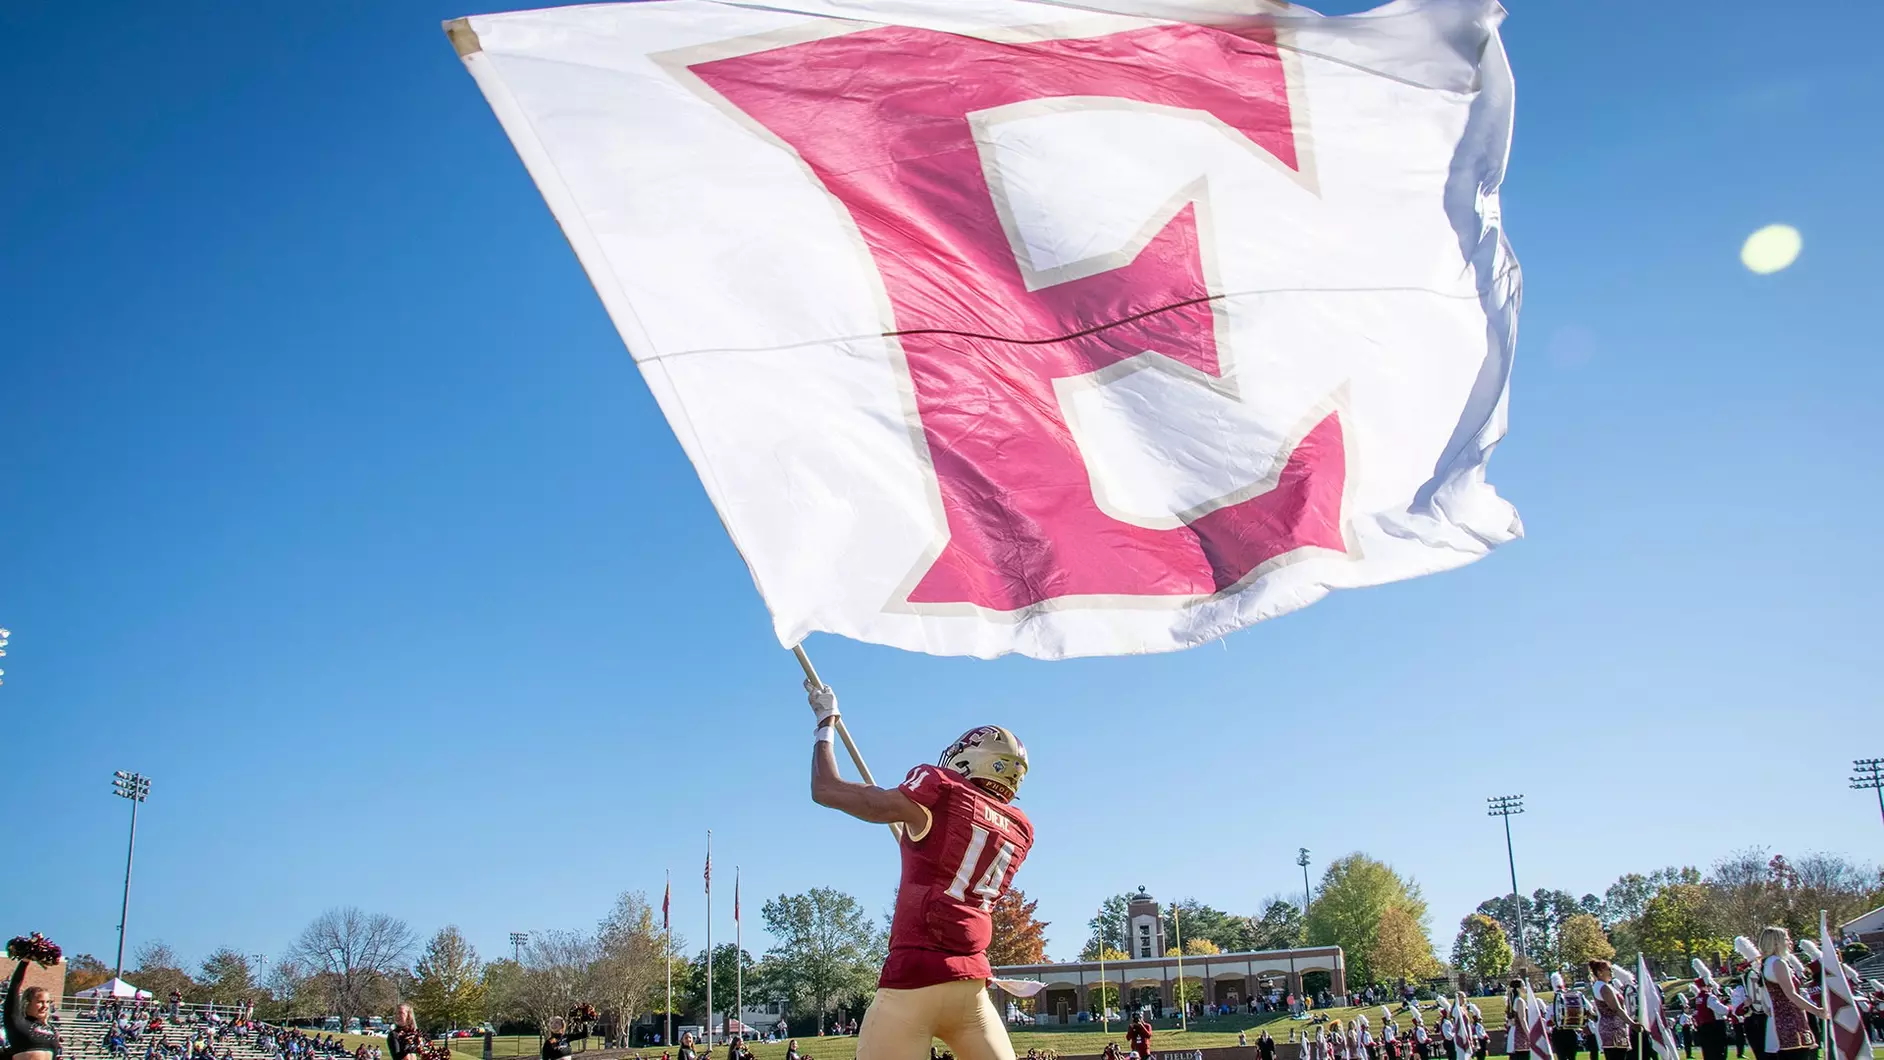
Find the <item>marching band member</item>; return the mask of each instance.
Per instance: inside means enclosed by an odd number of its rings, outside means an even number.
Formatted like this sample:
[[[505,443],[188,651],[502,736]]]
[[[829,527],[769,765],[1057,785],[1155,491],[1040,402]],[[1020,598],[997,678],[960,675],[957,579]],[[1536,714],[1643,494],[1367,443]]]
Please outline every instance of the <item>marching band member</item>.
[[[1489,1034],[1484,1025],[1481,1012],[1476,1003],[1468,1004],[1470,1016],[1469,1026],[1471,1055],[1477,1060],[1486,1060],[1489,1048]]]
[[[1731,1003],[1735,1014],[1739,1019],[1743,1034],[1751,1046],[1757,1060],[1765,1060],[1765,1033],[1768,1014],[1765,992],[1760,975],[1761,955],[1757,946],[1745,936],[1736,936],[1733,942],[1734,950],[1743,958],[1744,969],[1735,988]]]
[[[1439,1033],[1441,1038],[1445,1043],[1450,1060],[1461,1060],[1457,1045],[1456,1023],[1454,1018],[1455,1014],[1449,1002],[1441,998],[1441,1011],[1442,1015],[1439,1026]]]
[[[1415,1009],[1412,1029],[1413,1041],[1413,1049],[1416,1060],[1431,1060],[1430,1040],[1422,1015]]]
[[[1783,927],[1769,926],[1762,930],[1760,938],[1761,965],[1760,974],[1769,1011],[1765,1031],[1766,1052],[1779,1060],[1808,1060],[1816,1054],[1817,1041],[1806,1018],[1810,1015],[1825,1019],[1828,1011],[1803,996],[1799,976],[1787,960],[1790,935]]]
[[[1633,1023],[1629,1015],[1628,1003],[1616,976],[1617,971],[1607,960],[1589,960],[1597,1019],[1597,1032],[1604,1060],[1634,1060],[1631,1031]]]
[[[1375,1046],[1368,1020],[1364,1014],[1357,1014],[1350,1028],[1354,1036],[1352,1044],[1356,1056],[1362,1060],[1377,1060],[1375,1053]]]
[[[1513,978],[1508,983],[1506,999],[1507,1039],[1507,1054],[1511,1060],[1531,1060],[1531,1037],[1532,1013],[1522,994],[1523,979]]]
[[[1339,1020],[1334,1020],[1327,1026],[1328,1034],[1328,1043],[1332,1060],[1348,1060],[1349,1056],[1346,1036]]]
[[[1382,1030],[1382,1050],[1388,1060],[1401,1060],[1401,1046],[1396,1025],[1389,1007],[1382,1005],[1382,1012],[1383,1021]]]
[[[1554,993],[1549,1015],[1551,1031],[1550,1038],[1556,1060],[1577,1060],[1583,1033],[1588,1020],[1588,1003],[1581,992],[1568,986],[1560,972],[1552,972],[1549,981]]]
[[[1704,1060],[1725,1060],[1727,1043],[1727,1026],[1730,1009],[1721,1001],[1719,987],[1704,961],[1699,958],[1692,958],[1691,965],[1698,975],[1694,982],[1697,992],[1693,1014],[1695,1038],[1700,1045]]]

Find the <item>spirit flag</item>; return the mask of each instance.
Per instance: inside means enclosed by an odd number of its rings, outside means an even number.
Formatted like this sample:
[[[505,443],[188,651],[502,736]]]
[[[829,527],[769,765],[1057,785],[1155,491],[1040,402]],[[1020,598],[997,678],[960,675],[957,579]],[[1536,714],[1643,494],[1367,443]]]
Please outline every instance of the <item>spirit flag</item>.
[[[1546,1019],[1547,1013],[1544,1005],[1536,996],[1527,977],[1524,983],[1524,1034],[1523,1039],[1535,1060],[1555,1060]]]
[[[1070,656],[1182,649],[1310,604],[1332,589],[1378,584],[1461,566],[1522,533],[1515,511],[1485,482],[1486,461],[1503,434],[1521,280],[1498,209],[1514,106],[1495,0],[1398,0],[1367,14],[1332,18],[1265,0],[766,0],[655,0],[473,16],[446,30],[556,217],[739,549],[786,646],[817,630],[936,654]]]
[[[1830,933],[1826,912],[1821,910],[1821,965],[1823,980],[1822,1000],[1829,1012],[1825,1030],[1831,1051],[1825,1060],[1870,1060],[1872,1053],[1865,1028],[1863,1015],[1859,1009],[1854,988],[1846,973],[1846,967],[1840,956],[1840,949]]]
[[[1646,963],[1646,956],[1638,954],[1637,986],[1638,1010],[1638,1021],[1641,1027],[1643,1040],[1652,1046],[1663,1060],[1681,1060],[1678,1040],[1667,1018],[1663,996]]]

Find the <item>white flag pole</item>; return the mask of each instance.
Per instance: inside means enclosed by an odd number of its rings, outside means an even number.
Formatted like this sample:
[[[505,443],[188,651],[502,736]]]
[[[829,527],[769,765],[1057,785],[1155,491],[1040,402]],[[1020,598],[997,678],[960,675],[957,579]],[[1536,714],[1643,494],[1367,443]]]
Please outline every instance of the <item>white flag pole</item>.
[[[664,898],[663,912],[666,958],[666,1004],[664,1014],[665,1027],[662,1043],[667,1048],[673,1048],[672,1032],[673,996],[672,970],[673,966],[673,946],[670,915],[671,893],[671,869],[667,874],[667,885]]]
[[[707,914],[706,943],[706,1052],[711,1053],[715,1030],[713,1023],[713,982],[712,965],[713,959],[712,946],[711,873],[711,830],[707,831],[707,856],[705,872],[705,883]]]
[[[833,726],[846,748],[863,782],[875,787],[875,781],[856,744],[849,733],[840,714],[834,721]],[[825,686],[801,644],[793,646],[792,651],[809,681],[821,688]],[[901,824],[893,823],[889,826],[899,840],[903,837],[904,831]]]
[[[736,952],[734,956],[736,972],[736,992],[735,1019],[740,1021],[742,1034],[744,1033],[743,1012],[743,927],[740,906],[740,886],[739,882],[740,870],[736,864],[735,875],[735,893],[734,910],[736,937]]]

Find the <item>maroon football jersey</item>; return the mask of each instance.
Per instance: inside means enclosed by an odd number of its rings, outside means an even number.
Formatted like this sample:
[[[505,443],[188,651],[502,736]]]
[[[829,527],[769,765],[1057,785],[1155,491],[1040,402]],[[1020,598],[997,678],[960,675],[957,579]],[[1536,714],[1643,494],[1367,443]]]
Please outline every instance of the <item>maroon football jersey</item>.
[[[954,772],[924,764],[913,769],[898,790],[930,812],[930,828],[918,839],[906,835],[901,845],[902,873],[891,929],[889,954],[878,985],[905,990],[958,980],[990,978],[992,971],[985,954],[992,937],[991,906],[1005,891],[1030,849],[1034,830],[1024,814],[1011,804],[1000,802]]]

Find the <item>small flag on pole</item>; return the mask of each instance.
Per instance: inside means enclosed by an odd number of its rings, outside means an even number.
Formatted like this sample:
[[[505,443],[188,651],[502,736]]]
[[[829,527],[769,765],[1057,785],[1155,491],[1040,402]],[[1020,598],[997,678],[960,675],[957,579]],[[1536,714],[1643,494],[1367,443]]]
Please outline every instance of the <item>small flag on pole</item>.
[[[671,879],[669,879],[665,888],[662,907],[662,914],[663,932],[671,931]]]
[[[1823,1002],[1828,1010],[1829,1018],[1826,1022],[1826,1034],[1829,1051],[1826,1060],[1870,1060],[1871,1050],[1851,982],[1848,978],[1835,941],[1830,934],[1826,912],[1821,910],[1821,965],[1823,977]]]
[[[740,920],[740,889],[737,868],[736,871],[736,876],[733,914],[736,925]]]

